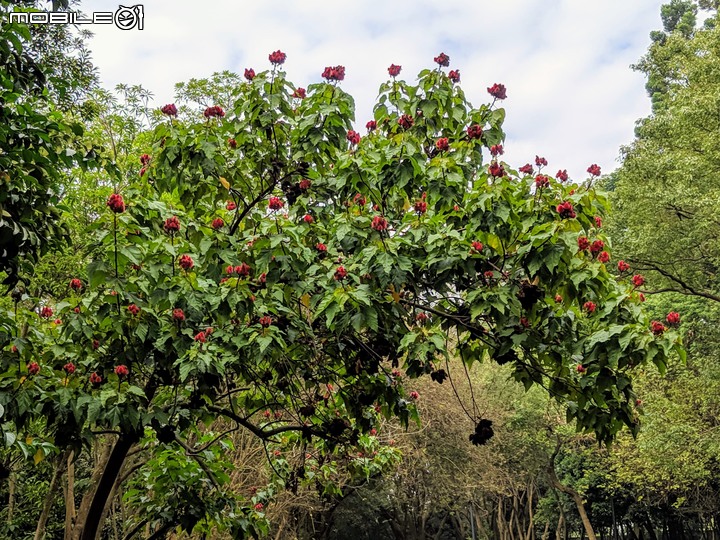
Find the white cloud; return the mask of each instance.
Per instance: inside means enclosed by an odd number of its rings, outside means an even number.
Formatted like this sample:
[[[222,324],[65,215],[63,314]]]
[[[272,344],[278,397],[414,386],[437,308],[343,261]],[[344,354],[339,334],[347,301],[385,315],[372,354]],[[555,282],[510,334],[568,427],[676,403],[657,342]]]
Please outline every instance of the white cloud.
[[[268,68],[267,53],[280,48],[289,55],[285,67],[290,79],[303,86],[318,81],[325,65],[345,64],[348,73],[342,87],[356,98],[358,125],[369,119],[379,84],[387,77],[386,67],[392,63],[403,65],[402,76],[412,80],[419,70],[431,66],[433,57],[442,51],[451,56],[451,67],[460,69],[464,91],[475,104],[488,99],[486,87],[500,81],[508,87],[506,131],[506,161],[518,166],[540,154],[548,159],[550,172],[566,167],[573,178],[585,178],[587,165],[598,162],[606,173],[616,167],[619,147],[632,141],[634,120],[649,113],[649,100],[645,95],[643,76],[629,70],[649,46],[649,32],[660,27],[659,11],[662,0],[606,0],[600,3],[577,0],[427,1],[279,0],[271,2],[243,2],[224,0],[202,4],[185,0],[172,1],[145,0],[145,31],[122,31],[110,26],[96,26],[91,48],[105,86],[139,83],[154,92],[159,105],[172,100],[174,83],[228,69],[241,73],[245,67]],[[117,2],[102,0],[82,3],[84,11],[116,10]]]

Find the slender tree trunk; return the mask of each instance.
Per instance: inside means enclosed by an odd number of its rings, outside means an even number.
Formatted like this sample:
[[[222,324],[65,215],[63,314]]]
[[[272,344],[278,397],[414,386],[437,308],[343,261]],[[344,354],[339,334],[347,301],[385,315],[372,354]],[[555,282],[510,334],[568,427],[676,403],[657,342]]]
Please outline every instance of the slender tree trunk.
[[[564,535],[560,532],[564,530],[565,526],[564,511],[563,513],[562,508],[560,508],[560,513],[557,526],[556,529],[556,540],[563,540],[564,536]]]
[[[15,502],[15,496],[17,485],[17,476],[11,465],[10,469],[9,480],[9,489],[8,510],[7,523],[11,525],[13,517]]]
[[[74,465],[74,453],[71,452],[67,460],[66,475],[67,479],[64,491],[65,507],[65,525],[64,540],[70,540],[70,535],[76,519],[76,513],[74,487],[75,474]]]
[[[50,511],[53,505],[55,494],[66,465],[68,457],[72,451],[68,448],[59,458],[55,466],[48,490],[45,497],[40,515],[37,524],[34,536],[34,540],[43,540]]]
[[[548,540],[549,538],[550,521],[546,521],[546,523],[541,540]]]

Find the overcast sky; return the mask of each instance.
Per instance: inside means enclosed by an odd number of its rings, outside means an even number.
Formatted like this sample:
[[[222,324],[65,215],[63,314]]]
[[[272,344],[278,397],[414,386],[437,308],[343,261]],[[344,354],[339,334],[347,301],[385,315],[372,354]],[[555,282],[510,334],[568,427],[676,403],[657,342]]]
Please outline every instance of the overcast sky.
[[[347,68],[342,87],[356,98],[356,123],[364,134],[379,84],[387,78],[387,67],[392,63],[403,65],[401,77],[411,82],[422,68],[433,67],[433,57],[442,51],[450,56],[450,69],[460,69],[462,86],[473,105],[490,100],[486,88],[497,82],[507,85],[505,160],[516,167],[534,159],[536,153],[547,158],[551,174],[564,167],[576,181],[585,178],[587,165],[598,162],[605,174],[618,166],[619,146],[632,142],[635,120],[649,114],[650,105],[644,89],[644,76],[629,69],[649,47],[649,31],[661,28],[659,0],[443,0],[432,2],[424,0],[282,0],[264,1],[222,0],[209,2],[145,0],[144,30],[121,31],[114,26],[94,25],[91,49],[104,86],[111,87],[118,83],[141,84],[154,93],[156,106],[172,102],[175,82],[204,77],[225,69],[241,73],[247,66],[259,71],[269,68],[268,54],[279,48],[288,55],[284,68],[291,80],[301,87],[319,81],[324,66],[342,64]],[[107,0],[81,1],[83,12],[116,10],[119,2]]]

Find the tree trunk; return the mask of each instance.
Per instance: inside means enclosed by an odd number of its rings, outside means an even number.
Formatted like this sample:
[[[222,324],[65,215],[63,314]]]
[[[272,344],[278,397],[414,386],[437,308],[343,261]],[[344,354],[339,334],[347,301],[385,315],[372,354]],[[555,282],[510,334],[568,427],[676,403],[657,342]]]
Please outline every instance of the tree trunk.
[[[8,510],[7,523],[11,524],[13,518],[15,502],[15,496],[17,484],[17,476],[11,465],[10,469],[9,480],[9,487]]]
[[[67,462],[68,457],[72,451],[68,448],[59,458],[54,469],[52,477],[43,504],[34,535],[34,540],[42,540],[45,536],[45,531],[50,511],[53,505],[55,493]]]
[[[76,510],[74,496],[74,482],[75,478],[74,465],[74,453],[71,452],[67,460],[67,464],[66,473],[67,479],[64,491],[65,507],[65,525],[64,540],[70,540],[70,535],[76,519]]]

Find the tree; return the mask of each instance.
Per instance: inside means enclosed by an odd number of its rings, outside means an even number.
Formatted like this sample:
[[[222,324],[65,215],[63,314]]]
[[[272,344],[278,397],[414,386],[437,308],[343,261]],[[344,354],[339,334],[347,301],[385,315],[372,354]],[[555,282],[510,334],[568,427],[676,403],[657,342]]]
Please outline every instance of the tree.
[[[342,66],[328,67],[323,74],[326,82],[299,89],[285,79],[282,51],[270,54],[271,71],[247,74],[229,111],[209,105],[201,122],[189,114],[179,122],[174,105],[162,108],[168,119],[155,127],[138,177],[110,196],[85,234],[94,235],[98,250],[85,275],[68,283],[66,298],[54,303],[42,298],[39,312],[21,312],[17,321],[30,323],[30,334],[3,339],[0,399],[7,420],[2,429],[21,434],[41,421],[45,440],[77,454],[100,435],[111,437],[112,446],[96,470],[80,507],[71,538],[94,540],[132,448],[149,436],[172,455],[190,456],[198,467],[157,488],[167,501],[186,502],[149,516],[157,537],[177,525],[188,532],[212,523],[241,535],[257,533],[261,515],[247,500],[226,490],[206,444],[196,441],[193,430],[200,421],[221,418],[267,442],[292,434],[301,448],[314,444],[323,452],[355,443],[377,423],[379,414],[406,422],[415,416],[414,395],[406,392],[393,371],[402,361],[408,376],[448,377],[441,364],[455,349],[468,366],[487,358],[511,367],[514,378],[528,387],[539,384],[568,405],[568,419],[609,442],[624,425],[637,429],[632,370],[651,361],[662,369],[680,342],[674,329],[649,324],[633,285],[615,279],[605,265],[609,258],[599,226],[606,199],[590,187],[516,172],[496,158],[483,159],[484,147],[500,153],[505,88],[498,84],[488,89],[494,102],[473,109],[457,82],[456,72],[444,73],[447,55],[437,56],[438,69],[421,71],[417,86],[394,78],[383,85],[366,137],[352,130],[353,99],[338,86],[346,73]],[[479,415],[471,441],[482,446],[490,435]],[[298,462],[288,465],[289,480],[305,474],[303,451]]]

